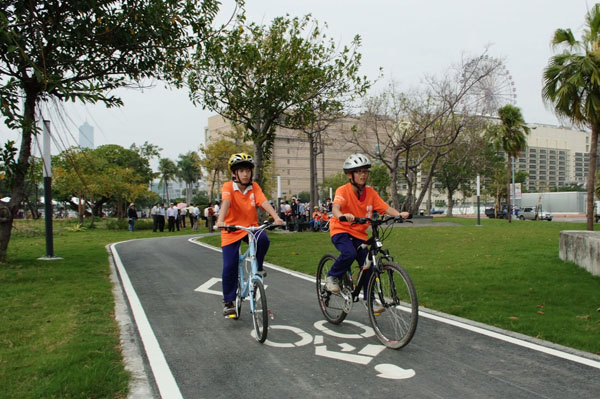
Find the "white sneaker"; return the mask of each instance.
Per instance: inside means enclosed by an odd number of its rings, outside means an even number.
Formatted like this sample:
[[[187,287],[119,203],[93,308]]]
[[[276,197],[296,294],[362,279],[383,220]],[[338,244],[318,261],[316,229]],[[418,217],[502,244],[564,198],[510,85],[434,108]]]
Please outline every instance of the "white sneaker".
[[[373,313],[378,314],[382,313],[385,311],[385,307],[384,307],[378,303],[373,303]]]
[[[337,278],[333,276],[327,276],[325,285],[326,289],[327,290],[333,293],[338,294],[339,294],[340,290],[339,282],[338,278]]]

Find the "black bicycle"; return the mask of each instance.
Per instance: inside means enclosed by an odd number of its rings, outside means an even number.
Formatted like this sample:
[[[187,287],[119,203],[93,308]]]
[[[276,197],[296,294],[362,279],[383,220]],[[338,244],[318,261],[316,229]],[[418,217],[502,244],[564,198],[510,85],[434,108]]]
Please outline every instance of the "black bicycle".
[[[407,345],[415,334],[418,318],[418,304],[416,291],[412,281],[407,271],[394,261],[388,250],[382,248],[382,242],[390,235],[393,222],[404,222],[401,217],[386,217],[381,219],[356,218],[353,223],[358,224],[371,223],[372,235],[360,248],[368,248],[368,253],[364,265],[360,266],[357,273],[353,274],[352,269],[340,279],[340,290],[338,294],[331,292],[326,289],[325,279],[337,256],[330,254],[323,256],[319,263],[316,278],[317,297],[323,314],[328,321],[335,324],[341,323],[351,311],[353,303],[358,302],[368,268],[372,270],[368,283],[366,304],[371,324],[377,336],[382,343],[389,348],[398,349]],[[339,221],[345,221],[345,217],[341,217]]]

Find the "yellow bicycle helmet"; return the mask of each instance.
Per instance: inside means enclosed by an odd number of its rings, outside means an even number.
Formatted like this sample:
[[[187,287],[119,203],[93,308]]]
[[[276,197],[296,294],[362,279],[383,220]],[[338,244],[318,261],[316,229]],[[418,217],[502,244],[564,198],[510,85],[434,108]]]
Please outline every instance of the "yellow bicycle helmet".
[[[254,168],[254,162],[252,157],[246,153],[242,152],[243,153],[236,153],[232,155],[229,159],[228,163],[228,167],[229,171],[233,174],[239,167],[243,166],[248,167],[253,170]]]

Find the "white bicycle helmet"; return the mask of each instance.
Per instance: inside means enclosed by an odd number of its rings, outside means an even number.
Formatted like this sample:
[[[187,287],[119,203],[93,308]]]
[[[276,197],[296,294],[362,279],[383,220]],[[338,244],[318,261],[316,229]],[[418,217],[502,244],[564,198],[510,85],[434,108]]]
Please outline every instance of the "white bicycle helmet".
[[[356,153],[351,155],[345,160],[343,165],[343,169],[345,173],[354,171],[363,168],[370,168],[371,166],[370,160],[364,155],[360,153]]]

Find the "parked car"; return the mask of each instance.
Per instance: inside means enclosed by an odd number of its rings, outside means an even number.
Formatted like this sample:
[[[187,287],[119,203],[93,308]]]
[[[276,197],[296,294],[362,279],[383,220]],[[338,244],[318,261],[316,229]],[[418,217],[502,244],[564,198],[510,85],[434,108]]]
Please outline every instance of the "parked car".
[[[552,215],[550,212],[538,211],[536,213],[536,208],[532,207],[526,207],[521,210],[519,215],[519,219],[524,220],[545,220],[552,221]]]
[[[444,212],[444,211],[440,209],[432,208],[430,212],[431,215],[439,214],[443,214]]]
[[[498,210],[497,212],[494,207],[490,207],[485,209],[485,215],[489,218],[496,218],[502,219],[507,217],[507,213],[506,208],[505,206],[502,211]]]

